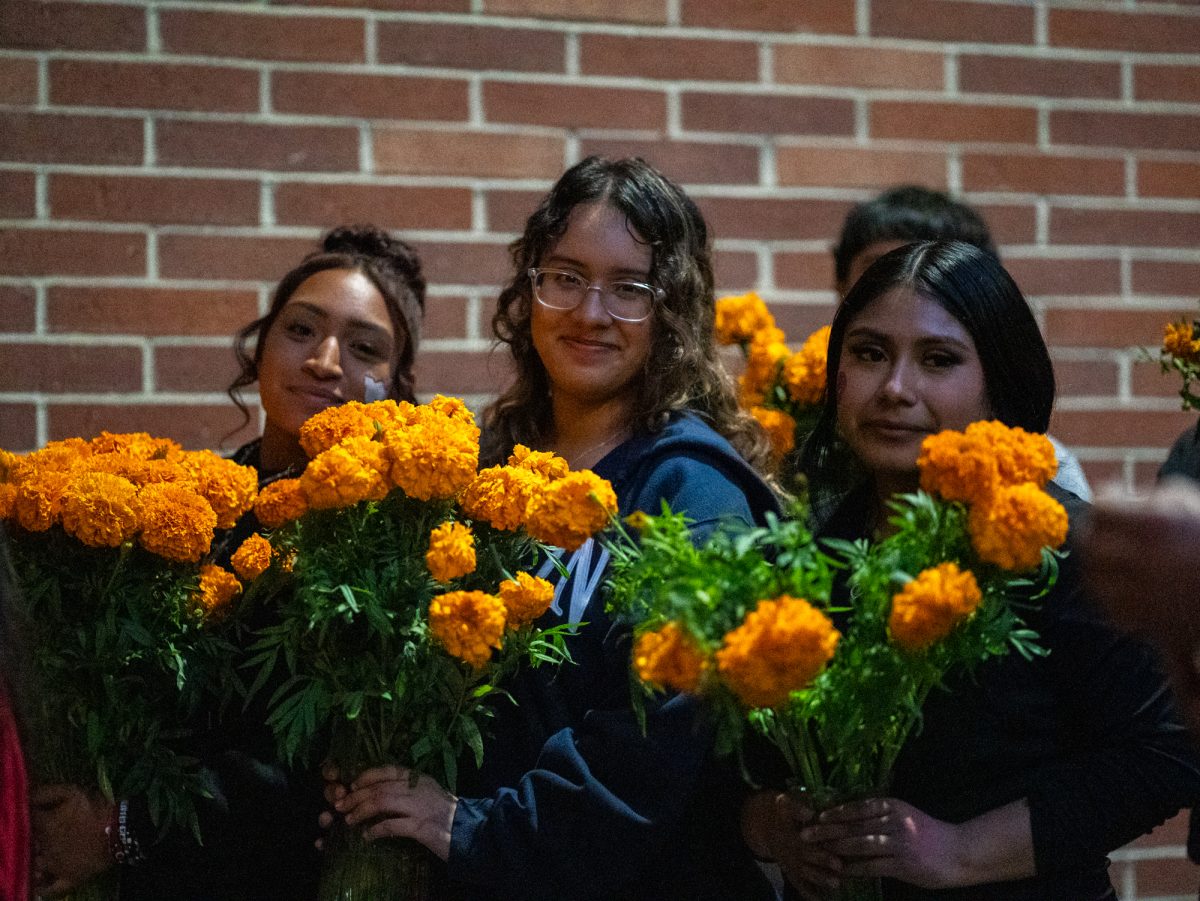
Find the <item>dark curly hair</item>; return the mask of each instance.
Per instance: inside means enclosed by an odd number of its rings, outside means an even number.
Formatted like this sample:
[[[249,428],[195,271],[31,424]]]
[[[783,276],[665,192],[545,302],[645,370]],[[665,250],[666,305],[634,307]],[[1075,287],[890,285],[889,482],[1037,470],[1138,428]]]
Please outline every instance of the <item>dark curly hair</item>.
[[[738,408],[731,378],[717,358],[713,337],[715,310],[711,257],[706,223],[696,206],[679,187],[641,159],[608,160],[594,155],[567,169],[528,220],[523,235],[510,246],[514,276],[500,294],[492,328],[499,342],[508,345],[516,370],[516,382],[487,409],[481,458],[489,463],[501,463],[517,443],[542,446],[553,428],[548,375],[533,345],[530,323],[532,296],[527,270],[537,266],[567,230],[571,213],[580,205],[606,202],[625,216],[633,232],[651,248],[650,280],[664,291],[664,299],[654,308],[652,345],[641,376],[633,412],[634,432],[651,433],[663,428],[671,412],[688,409],[702,416],[754,466],[764,471],[770,466],[769,446],[760,425]]]
[[[413,368],[424,313],[426,283],[416,251],[403,241],[374,226],[339,226],[324,235],[319,247],[282,278],[275,290],[269,310],[265,315],[242,328],[235,337],[234,351],[241,370],[226,392],[244,415],[243,425],[250,421],[251,414],[240,393],[242,389],[256,382],[265,339],[279,314],[297,288],[310,277],[321,271],[343,269],[361,273],[369,279],[381,294],[398,337],[404,335],[389,394],[398,400],[415,400]]]

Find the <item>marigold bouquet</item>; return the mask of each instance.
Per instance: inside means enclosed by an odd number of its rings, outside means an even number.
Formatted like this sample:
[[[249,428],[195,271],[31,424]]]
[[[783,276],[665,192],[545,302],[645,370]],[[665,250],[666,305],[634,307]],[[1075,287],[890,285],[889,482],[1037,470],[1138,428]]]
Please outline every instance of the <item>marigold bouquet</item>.
[[[1042,490],[1056,466],[1048,440],[989,421],[926,438],[920,458],[921,491],[894,499],[890,534],[878,541],[829,541],[821,548],[801,520],[777,521],[750,531],[717,533],[702,548],[692,546],[685,517],[672,513],[631,518],[639,540],[626,539],[615,547],[611,605],[636,624],[632,669],[647,691],[666,689],[701,694],[718,712],[718,750],[738,751],[749,724],[782,752],[794,787],[812,794],[817,803],[885,791],[896,756],[919,720],[924,697],[951,673],[971,670],[985,660],[1015,650],[1027,656],[1041,653],[1035,634],[1024,625],[1020,612],[1056,575],[1055,549],[1065,540],[1067,517],[1062,507]],[[845,580],[845,605],[832,600],[838,580]]]
[[[1189,321],[1185,319],[1178,322],[1168,323],[1164,329],[1164,337],[1159,353],[1159,362],[1164,373],[1173,371],[1182,376],[1183,382],[1180,393],[1184,409],[1200,410],[1200,396],[1192,388],[1193,384],[1200,380],[1200,321]]]
[[[242,588],[233,574],[204,563],[216,528],[228,528],[254,503],[258,473],[207,451],[187,452],[173,441],[144,433],[104,434],[90,441],[74,438],[56,441],[24,457],[0,451],[0,516],[6,523],[30,637],[37,690],[30,731],[34,739],[33,777],[40,782],[69,782],[101,791],[107,798],[145,798],[152,820],[162,831],[181,826],[199,831],[194,801],[205,793],[184,725],[230,647],[211,626]]]
[[[766,305],[755,292],[719,298],[716,307],[716,339],[723,345],[738,344],[745,359],[745,368],[739,379],[739,401],[767,430],[776,457],[781,460],[801,446],[812,430],[820,413],[826,379],[826,363],[830,330],[827,326],[811,334],[796,353],[789,350],[784,332],[778,328]]]

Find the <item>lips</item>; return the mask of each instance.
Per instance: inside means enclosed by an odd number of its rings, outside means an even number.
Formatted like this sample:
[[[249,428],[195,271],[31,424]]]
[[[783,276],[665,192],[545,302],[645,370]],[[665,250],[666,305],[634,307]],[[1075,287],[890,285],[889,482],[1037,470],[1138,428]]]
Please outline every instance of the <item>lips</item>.
[[[588,355],[605,353],[620,350],[616,344],[580,336],[561,336],[559,340],[570,350],[576,353]]]
[[[929,429],[923,426],[885,420],[871,420],[864,423],[864,428],[877,434],[902,439],[908,439],[929,434]]]
[[[296,386],[288,389],[289,392],[308,404],[315,407],[326,407],[341,404],[343,400],[338,393],[323,389],[301,386]]]

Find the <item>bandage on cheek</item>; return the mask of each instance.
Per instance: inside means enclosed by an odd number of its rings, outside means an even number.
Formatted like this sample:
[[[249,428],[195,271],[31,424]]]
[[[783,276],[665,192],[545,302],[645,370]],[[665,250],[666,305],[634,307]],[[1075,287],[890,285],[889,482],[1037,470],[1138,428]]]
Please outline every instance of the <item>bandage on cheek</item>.
[[[376,379],[367,374],[364,378],[364,403],[371,403],[384,400],[388,397],[387,385],[384,382]]]

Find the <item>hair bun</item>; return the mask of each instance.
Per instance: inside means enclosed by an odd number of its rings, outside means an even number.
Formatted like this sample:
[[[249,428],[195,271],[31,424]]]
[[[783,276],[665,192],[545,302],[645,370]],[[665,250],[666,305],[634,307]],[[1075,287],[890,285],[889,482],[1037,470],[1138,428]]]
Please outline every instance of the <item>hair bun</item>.
[[[423,310],[426,283],[422,273],[420,260],[416,252],[409,244],[374,225],[337,226],[322,238],[322,252],[327,253],[347,254],[372,260],[381,267],[389,269],[409,285]]]

